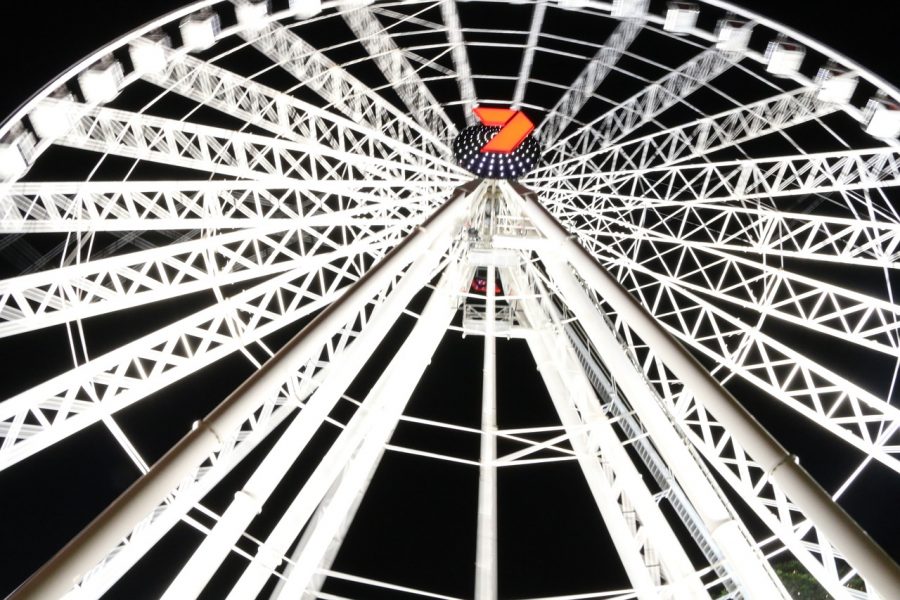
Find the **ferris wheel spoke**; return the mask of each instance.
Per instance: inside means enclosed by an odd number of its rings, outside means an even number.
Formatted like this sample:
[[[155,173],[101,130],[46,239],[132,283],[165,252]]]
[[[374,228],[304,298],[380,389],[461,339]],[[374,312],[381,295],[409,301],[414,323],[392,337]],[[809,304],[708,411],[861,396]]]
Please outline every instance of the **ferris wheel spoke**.
[[[631,259],[620,258],[630,269],[686,290],[708,295],[743,308],[856,344],[891,356],[900,357],[900,308],[892,303],[771,266],[750,261],[708,248],[685,247],[681,242],[661,239],[651,241],[646,250],[656,252],[659,259],[677,265],[672,268],[648,268]]]
[[[0,198],[0,233],[7,234],[45,232],[132,232],[225,229],[240,229],[281,222],[286,228],[295,225],[335,225],[368,219],[371,224],[384,224],[423,209],[422,205],[446,196],[450,187],[426,181],[406,181],[401,185],[374,179],[340,180],[285,180],[274,185],[258,180],[214,181],[119,181],[15,183],[9,186]],[[341,207],[343,197],[353,201],[348,207]]]
[[[681,164],[609,173],[593,173],[580,176],[574,181],[555,184],[572,193],[601,194],[627,201],[668,202],[731,202],[751,200],[782,199],[786,197],[891,187],[900,186],[900,148],[884,147],[870,149],[774,157],[770,158],[698,164]],[[550,180],[537,180],[537,187],[551,184]]]
[[[808,357],[790,348],[722,309],[708,302],[693,292],[664,280],[643,277],[630,265],[621,265],[619,279],[672,334],[700,354],[712,360],[730,373],[736,374],[833,434],[896,471],[900,471],[900,447],[894,425],[900,418],[900,410]],[[747,345],[739,359],[734,355],[738,343]]]
[[[536,2],[533,6],[532,20],[525,45],[521,64],[517,78],[511,104],[512,108],[518,109],[525,97],[525,91],[532,69],[533,60],[540,33],[547,7],[546,2]]]
[[[398,160],[427,167],[459,171],[457,166],[418,148],[422,140],[421,134],[404,129],[402,133],[414,133],[413,139],[395,138],[363,122],[359,123],[297,99],[289,95],[182,52],[168,51],[165,71],[146,74],[145,79],[165,89],[179,94],[293,141],[306,142],[311,139],[334,148],[369,155],[373,154],[387,160]]]
[[[256,276],[254,269],[264,276],[285,271],[297,266],[304,258],[293,249],[300,246],[300,233],[287,224],[281,228],[274,224],[270,228],[246,230],[220,236],[214,236],[99,260],[92,261],[7,279],[0,284],[0,337],[18,334],[81,318],[85,318],[203,290],[219,284],[236,283]],[[217,263],[222,260],[222,269]]]
[[[633,96],[615,106],[599,117],[581,126],[565,138],[549,142],[559,136],[548,137],[548,153],[562,152],[566,156],[585,149],[598,147],[616,142],[716,78],[740,60],[740,55],[723,51],[716,48],[709,48],[649,85]],[[560,127],[565,128],[565,122]]]
[[[358,6],[342,12],[341,16],[355,34],[358,41],[364,47],[410,112],[414,120],[439,139],[447,140],[456,135],[457,129],[443,108],[421,78],[419,74],[378,19],[367,6]]]
[[[648,347],[635,338],[633,333],[622,320],[615,320],[620,339],[648,379],[660,393],[660,401],[687,439],[761,520],[827,590],[834,597],[849,600],[854,597],[854,590],[847,585],[853,570],[825,537],[809,523],[806,517],[774,484],[769,474],[747,455],[745,451],[702,405],[690,394]]]
[[[591,230],[598,225],[598,220],[609,219],[629,229],[612,234],[604,232],[598,233],[637,242],[647,235],[704,251],[740,253],[741,256],[756,255],[771,257],[801,259],[808,261],[837,263],[861,267],[900,268],[900,224],[827,216],[705,204],[665,204],[661,206],[648,203],[646,207],[631,205],[624,207],[614,206],[586,211],[560,208],[553,211],[561,218],[586,222],[579,229]],[[652,215],[651,219],[635,227],[645,215]],[[676,228],[662,221],[670,219],[680,225]]]
[[[454,180],[462,177],[444,172],[334,149],[313,142],[299,143],[114,109],[89,107],[72,103],[53,102],[73,115],[72,129],[54,141],[58,144],[93,151],[248,179],[271,178],[330,178],[342,180],[355,170],[359,174],[378,176],[400,182],[406,176],[426,175],[438,180]]]
[[[273,23],[256,32],[244,32],[240,35],[256,49],[299,81],[322,97],[329,105],[355,122],[363,122],[395,139],[409,141],[421,139],[422,150],[436,156],[445,156],[451,154],[447,143],[427,128],[423,130],[415,121],[398,109],[313,46],[282,25]]]
[[[470,65],[461,26],[456,0],[442,0],[441,5],[442,17],[446,28],[448,40],[451,47],[451,53],[463,108],[467,124],[471,125],[477,123],[473,111],[476,105],[476,94]]]
[[[108,353],[0,403],[0,470],[7,467],[98,421],[103,414],[112,414],[230,354],[326,306],[341,294],[344,288],[359,277],[359,262],[362,257],[379,258],[397,241],[395,232],[386,229],[371,240],[361,240],[319,256],[319,264],[278,275],[245,291]]]
[[[712,296],[721,300],[890,355],[897,356],[900,351],[900,321],[900,308],[891,302],[850,290],[781,268],[735,256],[712,247],[695,247],[678,240],[649,234],[650,240],[645,251],[654,253],[658,259],[651,261],[655,268],[642,264],[623,253],[617,253],[616,261],[627,262],[629,269],[665,281],[669,284]],[[600,235],[621,239],[615,232]],[[618,239],[613,247],[625,247]],[[647,233],[635,237],[647,240]],[[662,259],[672,266],[661,266]]]
[[[371,227],[404,225],[400,220],[373,220],[349,214],[324,215],[321,221],[312,216],[309,224],[271,221],[265,225],[121,255],[6,279],[0,283],[0,337],[15,335],[58,324],[109,313],[261,277],[268,277],[288,271],[304,270],[323,262],[318,253],[338,251],[344,238],[365,239],[372,235]],[[338,227],[347,227],[352,233],[337,231]]]
[[[645,23],[644,18],[631,18],[622,20],[606,42],[598,51],[548,114],[547,118],[542,121],[537,130],[549,150],[554,146],[554,142],[560,137],[595,91],[602,83],[643,28]]]
[[[773,96],[767,99],[649,135],[639,139],[571,157],[560,157],[549,165],[535,170],[531,176],[532,180],[541,176],[582,178],[579,169],[587,167],[587,173],[641,170],[656,166],[670,165],[786,129],[827,115],[840,109],[840,105],[819,101],[817,89],[806,87]]]

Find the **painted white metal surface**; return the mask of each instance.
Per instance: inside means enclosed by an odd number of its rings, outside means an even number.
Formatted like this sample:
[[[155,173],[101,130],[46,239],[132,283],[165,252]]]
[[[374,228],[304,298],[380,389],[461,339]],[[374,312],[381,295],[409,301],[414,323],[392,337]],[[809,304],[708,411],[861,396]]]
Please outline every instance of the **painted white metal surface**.
[[[661,357],[663,361],[685,384],[698,399],[728,430],[748,453],[785,492],[833,542],[874,587],[883,594],[900,588],[900,567],[878,546],[867,535],[798,464],[795,457],[787,452],[689,353],[654,320],[621,285],[596,263],[591,255],[568,239],[568,232],[534,201],[534,196],[520,203],[521,209],[543,233],[559,247],[560,255],[572,264],[598,292]]]
[[[476,103],[517,106],[546,116],[539,125],[550,152],[527,181],[571,235],[609,269],[664,330],[711,363],[717,380],[736,379],[771,398],[861,459],[834,496],[852,490],[871,463],[900,472],[900,413],[884,390],[814,358],[809,350],[772,335],[772,323],[832,340],[878,362],[900,360],[900,318],[890,281],[898,262],[897,89],[821,44],[722,0],[705,0],[701,8],[724,20],[720,32],[697,29],[693,15],[647,14],[644,2],[526,3],[523,30],[481,29],[468,4],[291,2],[288,10],[269,15],[265,3],[236,2],[238,24],[221,29],[221,0],[203,0],[140,29],[81,61],[0,127],[0,250],[17,272],[0,283],[0,331],[11,342],[65,328],[76,363],[0,402],[0,470],[102,423],[117,446],[143,473],[147,465],[116,414],[239,352],[259,366],[271,335],[335,303],[429,215],[468,176],[448,159],[452,134]],[[504,247],[503,280],[522,256],[532,278],[556,274],[541,287],[524,284],[496,299],[489,282],[487,302],[502,304],[462,329],[502,353],[503,335],[535,341],[530,321],[517,322],[514,303],[533,303],[529,293],[571,308],[596,334],[591,341],[614,369],[645,434],[658,447],[728,563],[738,591],[769,599],[783,593],[736,513],[699,467],[698,453],[771,532],[766,552],[790,551],[835,598],[876,597],[875,589],[897,584],[883,556],[879,575],[859,531],[832,535],[836,508],[822,496],[791,503],[809,489],[784,455],[762,460],[740,422],[729,421],[664,366],[671,354],[628,319],[600,317],[606,297],[585,297],[572,273],[563,274],[533,226],[512,222],[493,242]],[[388,443],[417,374],[392,367],[395,384],[373,392],[372,404],[396,396],[391,418],[370,418],[333,461],[348,470],[313,481],[319,505],[304,495],[303,518],[315,515],[295,552],[286,556],[303,523],[276,534],[285,544],[261,546],[251,565],[255,589],[279,576],[277,594],[312,598],[328,580],[355,577],[332,570],[335,558],[383,453],[396,451],[482,470],[475,590],[478,598],[498,597],[496,471],[562,460],[580,462],[594,486],[612,485],[605,512],[614,523],[626,497],[642,513],[616,537],[635,587],[624,595],[702,597],[711,584],[707,571],[694,573],[621,454],[622,429],[584,435],[586,385],[563,333],[545,331],[534,349],[565,427],[504,431],[490,425],[490,367],[485,361],[485,422],[480,430],[429,424],[487,440],[479,461]],[[248,560],[248,524],[290,462],[288,456],[271,455],[224,515],[210,514],[203,498],[279,424],[291,417],[310,434],[387,325],[409,303],[383,291],[344,316],[353,322],[307,348],[314,359],[253,400],[256,408],[226,419],[234,434],[191,433],[202,445],[176,472],[157,487],[55,588],[74,597],[99,597],[180,521],[200,530],[205,539],[169,592],[179,598],[198,593],[232,551]],[[91,323],[200,294],[212,299],[207,306],[98,356],[88,353]],[[422,316],[405,358],[421,367],[447,325],[459,299],[444,299],[440,319]],[[561,12],[586,19],[619,20],[606,43],[553,29]],[[686,62],[636,55],[631,44],[637,33],[661,43],[681,39],[692,46]],[[724,75],[765,86],[766,93],[703,105]],[[97,162],[91,170],[59,182],[45,176],[54,153]],[[319,23],[348,22],[356,34],[350,42],[305,37]],[[536,67],[545,59],[579,62],[574,81],[549,80]],[[397,287],[414,294],[441,255],[417,261]],[[238,73],[237,35],[269,66],[255,73]],[[146,81],[161,95],[146,105],[118,106]],[[612,478],[588,455],[601,437],[616,471]],[[503,73],[487,71],[485,55],[515,53],[515,64]],[[496,251],[463,236],[452,251],[484,256]],[[153,30],[181,24],[183,46],[174,49]],[[639,83],[637,92],[617,95],[604,80],[614,76]],[[830,125],[860,129],[867,142],[843,140]],[[772,43],[766,56],[746,44],[749,30]],[[186,116],[167,112],[176,94],[195,106]],[[813,82],[798,67],[815,59],[824,65]],[[866,272],[864,287],[827,269]],[[510,98],[488,96],[494,80],[509,84]],[[357,582],[403,592],[406,586],[356,577]],[[853,105],[860,85],[874,101],[866,108]],[[129,51],[134,72],[108,60]],[[852,581],[859,564],[869,588],[859,592]],[[452,296],[469,284],[458,274],[448,284]],[[497,457],[499,439],[522,447]],[[269,71],[281,69],[296,79],[291,87]],[[814,148],[812,129],[834,144]],[[212,518],[212,527],[196,521],[193,510]],[[757,153],[767,143],[788,151]],[[475,196],[496,198],[488,185]],[[776,481],[788,476],[787,496]]]
[[[476,526],[476,550],[474,599],[479,600],[495,600],[498,596],[498,500],[496,459],[497,455],[497,422],[496,307],[496,267],[487,266],[484,330],[484,351],[483,364],[480,457],[478,497],[478,518]]]
[[[468,190],[460,190],[418,230],[418,234],[409,238],[355,285],[351,292],[332,304],[250,379],[203,420],[108,509],[50,562],[17,590],[16,596],[22,598],[43,598],[63,595],[79,575],[87,571],[102,558],[109,547],[116,543],[181,481],[222,444],[225,438],[266,398],[278,390],[295,370],[309,360],[313,350],[324,342],[336,328],[341,326],[400,269],[439,236],[447,236],[462,214]]]

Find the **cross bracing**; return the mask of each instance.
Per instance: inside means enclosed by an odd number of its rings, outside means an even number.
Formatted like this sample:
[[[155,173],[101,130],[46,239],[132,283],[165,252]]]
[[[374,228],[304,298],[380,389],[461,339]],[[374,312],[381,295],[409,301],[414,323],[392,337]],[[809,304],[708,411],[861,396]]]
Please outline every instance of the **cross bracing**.
[[[451,138],[456,134],[456,127],[446,114],[429,89],[421,79],[416,69],[403,54],[377,18],[365,4],[346,11],[341,15],[381,70],[387,80],[400,97],[414,119],[428,131],[434,132],[442,141]]]
[[[597,88],[601,85],[606,76],[643,27],[642,19],[635,18],[622,21],[604,45],[591,60],[569,89],[551,110],[550,116],[541,124],[540,133],[545,144],[552,147]]]
[[[287,141],[245,133],[236,133],[219,128],[192,124],[164,118],[133,114],[108,108],[81,109],[75,106],[64,106],[74,114],[72,129],[55,141],[59,144],[184,167],[243,178],[257,178],[265,175],[277,177],[316,177],[323,175],[338,178],[347,176],[347,169],[359,169],[359,173],[369,173],[385,178],[398,175],[396,162],[387,159],[370,157],[358,153],[359,149],[350,142],[347,147],[330,147],[312,137],[305,139],[303,143]],[[399,170],[439,176],[446,172],[442,165],[435,170],[429,166],[406,165]]]
[[[639,2],[498,4],[444,2],[295,4],[272,15],[265,3],[206,2],[222,19],[198,49],[189,29],[158,46],[153,69],[102,71],[133,42],[151,46],[189,10],[136,32],[70,72],[16,115],[21,129],[0,126],[0,244],[12,250],[0,287],[0,333],[22,350],[0,409],[0,477],[13,482],[42,461],[74,466],[64,449],[102,436],[141,480],[58,559],[31,583],[80,597],[120,594],[150,571],[154,555],[188,530],[193,538],[172,555],[157,595],[233,597],[473,597],[776,598],[790,594],[776,571],[790,555],[835,598],[865,598],[892,587],[897,568],[838,510],[829,495],[859,520],[891,518],[856,508],[852,497],[895,486],[900,420],[892,393],[899,346],[893,280],[897,262],[897,143],[884,134],[893,115],[862,110],[862,93],[900,96],[868,72],[808,40],[805,68],[792,73],[755,50],[767,39],[793,33],[719,1],[700,8],[713,14],[675,34],[658,7]],[[533,594],[528,573],[508,578],[504,566],[519,549],[563,555],[573,544],[510,541],[510,505],[533,498],[545,520],[566,486],[534,484],[525,494],[508,493],[513,472],[533,477],[558,467],[583,490],[587,505],[578,527],[608,541],[602,576],[554,575],[555,591]],[[567,230],[534,212],[530,191],[493,182],[475,182],[452,161],[448,149],[478,104],[520,108],[535,118],[548,151],[526,183]],[[352,554],[375,511],[396,504],[415,516],[421,506],[383,501],[385,470],[400,464],[428,465],[422,473],[466,472],[472,493],[445,515],[431,502],[405,557],[406,573],[353,566]],[[772,424],[766,402],[791,415],[791,433],[776,441],[741,416],[743,409]],[[165,414],[165,431],[188,432],[165,461],[148,449],[154,417]],[[250,378],[234,392],[205,392],[239,362]],[[475,376],[446,361],[447,348],[463,344],[477,357]],[[808,435],[823,445],[798,452],[825,492],[783,451]],[[469,547],[461,562],[432,558],[424,538],[443,548]],[[55,335],[69,339],[65,362],[39,356]],[[827,59],[840,82],[808,78],[810,61]],[[416,476],[391,478],[402,501],[419,495]],[[417,559],[458,574],[413,580]],[[507,352],[526,388],[511,403]],[[626,304],[597,268],[605,268],[641,306]],[[701,27],[727,18],[733,40]],[[170,399],[205,405],[179,416]],[[26,377],[28,360],[44,363],[40,377]],[[454,375],[441,387],[426,382],[442,371]],[[385,517],[392,537],[402,535],[397,517]],[[389,557],[400,545],[379,547],[368,555]],[[532,421],[509,423],[518,404]],[[452,541],[455,532],[475,532],[463,545]],[[833,477],[818,465],[836,460]]]
[[[577,147],[586,147],[598,144],[615,142],[670,107],[676,104],[732,66],[739,57],[717,49],[709,49],[699,54],[670,72],[630,98],[611,109],[593,121],[580,127],[574,132],[560,140],[551,137],[548,141],[548,147],[564,144]],[[628,32],[635,28],[634,23],[628,23]]]
[[[627,347],[635,364],[659,392],[661,401],[665,403],[672,417],[680,423],[682,433],[690,439],[694,447],[713,464],[716,472],[748,502],[755,514],[765,521],[777,537],[818,580],[823,582],[833,597],[855,598],[856,591],[848,584],[854,575],[854,570],[824,536],[811,525],[793,503],[772,483],[767,474],[705,409],[699,405],[662,363],[620,320],[617,334]]]
[[[684,202],[720,202],[763,199],[896,186],[898,178],[898,152],[892,148],[801,155],[697,165],[677,165],[639,169],[620,169],[614,177],[601,173],[585,174],[572,189],[582,193],[604,195],[618,199],[638,198],[650,202],[654,200]],[[563,179],[563,192],[567,180]]]
[[[666,165],[701,156],[717,150],[816,119],[838,110],[839,106],[819,101],[817,89],[801,88],[685,124],[667,129],[629,142],[624,141],[596,150],[589,140],[582,140],[580,145],[571,147],[566,154],[575,154],[575,158],[554,157],[548,165],[536,171],[532,177],[545,173],[559,175],[563,171],[589,166],[591,170],[610,171],[645,169],[657,164]]]
[[[421,135],[427,140],[429,149],[442,149],[447,142],[436,137],[432,129],[416,129],[414,121],[379,96],[368,93],[369,87],[284,26],[273,23],[261,32],[246,33],[250,43],[261,52],[272,58],[273,62],[293,75],[300,83],[313,89],[340,114],[355,121],[370,124],[375,131],[397,134],[397,139],[415,139]]]
[[[278,135],[297,141],[328,135],[334,136],[333,145],[340,147],[345,144],[351,148],[361,142],[372,146],[366,152],[377,152],[389,158],[396,151],[407,152],[412,156],[417,156],[424,162],[434,162],[434,145],[428,143],[428,138],[396,117],[394,125],[389,121],[376,121],[371,127],[350,110],[345,118],[336,117],[332,113],[214,65],[186,54],[170,51],[165,72],[145,75],[147,79],[168,91],[183,95],[236,117],[249,124],[261,126]]]
[[[0,228],[5,233],[45,232],[246,229],[269,223],[280,223],[286,226],[339,226],[365,222],[375,225],[387,225],[394,219],[409,218],[440,199],[447,185],[426,180],[397,183],[374,178],[334,180],[286,179],[277,181],[254,180],[161,182],[157,181],[20,183],[10,186],[3,197],[3,211]],[[338,204],[343,197],[348,206],[342,208]]]

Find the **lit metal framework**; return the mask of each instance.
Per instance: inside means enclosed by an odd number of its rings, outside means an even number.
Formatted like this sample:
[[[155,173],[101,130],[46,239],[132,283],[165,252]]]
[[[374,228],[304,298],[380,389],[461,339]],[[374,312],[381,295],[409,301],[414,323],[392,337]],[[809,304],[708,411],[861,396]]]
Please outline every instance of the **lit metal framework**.
[[[887,599],[900,587],[900,567],[878,544],[893,541],[875,526],[896,517],[846,501],[857,494],[900,495],[900,308],[893,294],[900,254],[900,92],[857,64],[799,33],[720,0],[671,4],[658,14],[644,0],[426,1],[395,2],[292,0],[279,13],[261,0],[204,0],[116,40],[53,81],[0,127],[0,338],[12,350],[0,410],[0,487],[18,503],[67,502],[28,495],[33,479],[54,478],[45,465],[87,473],[89,460],[69,450],[81,440],[128,465],[133,482],[73,539],[50,538],[45,563],[12,598],[94,598],[153,578],[162,597],[291,598],[405,597],[490,600],[520,594],[504,570],[505,516],[520,499],[505,493],[506,474],[562,468],[589,508],[583,522],[611,545],[616,560],[597,568],[593,584],[547,572],[559,585],[542,599],[790,598],[781,565],[807,572],[836,600]],[[426,581],[344,558],[355,543],[377,553],[378,542],[354,535],[387,464],[402,456],[438,473],[450,467],[472,474],[460,530],[473,531],[464,576]],[[479,106],[521,110],[534,120],[545,151],[540,165],[518,181],[478,180],[454,162],[450,149]],[[547,405],[539,421],[511,419],[505,353],[536,369],[529,401]],[[426,380],[438,371],[477,381],[470,398],[448,398]],[[442,352],[476,337],[481,371],[467,375]],[[0,516],[9,532],[36,516],[30,507]],[[153,553],[174,539],[179,549],[162,566]],[[414,530],[415,549],[441,541]],[[715,30],[697,27],[699,10],[710,14]],[[156,438],[171,440],[168,452],[149,449]],[[101,494],[87,484],[64,494]],[[535,542],[528,553],[558,552]]]

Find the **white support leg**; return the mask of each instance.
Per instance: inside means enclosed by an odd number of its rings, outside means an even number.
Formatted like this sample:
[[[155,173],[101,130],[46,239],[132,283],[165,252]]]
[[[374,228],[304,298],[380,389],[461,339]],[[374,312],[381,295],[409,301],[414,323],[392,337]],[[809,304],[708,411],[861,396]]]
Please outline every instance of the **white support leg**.
[[[550,253],[539,253],[546,270],[563,295],[568,306],[574,312],[611,372],[616,373],[616,383],[629,401],[672,471],[698,511],[729,563],[732,571],[737,577],[739,586],[749,598],[770,599],[785,597],[770,570],[765,567],[763,556],[753,548],[749,539],[736,518],[728,509],[709,481],[709,475],[702,470],[654,397],[642,375],[628,358],[601,316],[574,277],[571,270]]]
[[[338,531],[334,536],[325,552],[319,565],[302,596],[302,600],[315,600],[327,578],[325,571],[330,570],[357,512],[366,491],[381,459],[380,456],[375,462],[367,480],[354,500],[353,504],[348,510]],[[270,595],[270,600],[275,600],[279,597],[294,564],[296,564],[310,542],[311,534],[315,531],[317,524],[324,516],[332,502],[333,498],[340,480],[332,486],[311,518],[307,527],[288,560],[289,564],[284,569],[282,573],[284,577],[277,580],[274,590]]]
[[[497,483],[496,460],[497,456],[496,385],[496,347],[495,326],[496,304],[495,296],[496,286],[496,267],[488,266],[487,273],[486,306],[482,398],[481,444],[480,457],[476,551],[475,600],[493,600],[497,599],[498,583],[497,571],[498,557],[497,516]]]
[[[568,261],[579,273],[653,350],[715,418],[731,433],[734,438],[786,494],[832,542],[843,553],[850,563],[880,594],[888,596],[900,587],[900,568],[831,498],[780,444],[655,320],[589,253],[569,238],[569,234],[539,203],[535,195],[521,186],[514,184],[513,189],[521,201],[517,203],[521,210],[548,240],[559,258]],[[585,318],[600,318],[594,308]],[[746,585],[760,583],[755,581],[742,581]],[[777,597],[770,594],[759,598]]]
[[[431,249],[415,261],[390,295],[374,314],[360,336],[351,346],[338,367],[323,382],[240,491],[235,496],[234,500],[167,589],[163,598],[173,600],[198,596],[252,520],[263,508],[270,495],[331,412],[336,404],[415,294],[430,280],[433,270],[449,244],[449,238],[440,238]]]
[[[144,475],[127,490],[73,540],[30,578],[11,596],[17,600],[55,598],[63,596],[79,578],[96,564],[174,489],[202,463],[256,408],[260,403],[273,396],[295,371],[307,362],[310,353],[321,346],[334,332],[357,313],[361,305],[386,285],[404,267],[427,248],[439,235],[448,235],[462,214],[474,185],[470,184],[458,189],[444,205],[363,277],[344,295],[326,309],[183,438]]]
[[[691,600],[709,597],[681,544],[657,505],[601,407],[588,379],[578,363],[570,342],[565,335],[560,323],[551,317],[550,308],[534,300],[524,300],[522,305],[534,330],[526,339],[578,458],[580,464],[628,574],[640,597],[656,598],[661,597]],[[629,516],[623,515],[623,509],[629,509]]]
[[[289,572],[287,580],[278,598],[292,599],[300,597],[307,588],[330,545],[352,507],[357,503],[367,484],[414,390],[457,311],[450,298],[458,269],[453,265],[447,271],[438,287],[430,298],[415,327],[377,382],[359,410],[369,412],[362,427],[363,439],[345,465],[329,505],[323,509],[320,519],[307,537],[306,544]],[[229,597],[239,598],[254,597],[239,593],[240,581]],[[370,410],[371,405],[379,408]],[[295,527],[303,524],[295,522]]]
[[[560,376],[552,367],[554,359],[546,349],[538,335],[526,338],[553,403],[560,417],[574,450],[595,502],[625,570],[639,600],[659,600],[658,576],[652,573],[650,565],[646,564],[641,544],[636,538],[636,528],[626,520],[618,500],[618,494],[613,489],[600,461],[588,440],[587,428],[573,405],[565,384]]]

